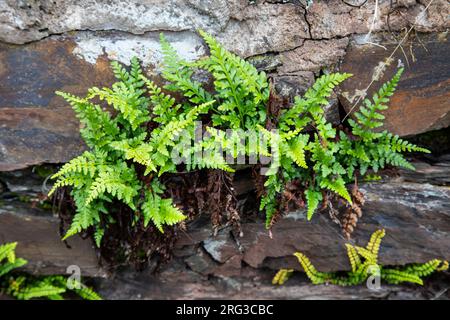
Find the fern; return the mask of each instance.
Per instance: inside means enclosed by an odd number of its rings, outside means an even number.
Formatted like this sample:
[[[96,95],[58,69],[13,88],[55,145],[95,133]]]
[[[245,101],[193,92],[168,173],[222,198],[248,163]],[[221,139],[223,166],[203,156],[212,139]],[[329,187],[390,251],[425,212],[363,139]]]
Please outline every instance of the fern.
[[[389,268],[378,265],[378,255],[381,242],[385,234],[385,230],[381,229],[374,232],[365,248],[346,244],[347,252],[351,268],[351,270],[344,276],[332,272],[326,273],[317,271],[309,259],[303,254],[299,252],[294,253],[307,276],[313,284],[325,284],[329,283],[344,286],[362,284],[369,276],[374,275],[372,270],[380,270],[379,276],[388,283],[393,284],[398,284],[404,282],[416,283],[422,285],[423,281],[422,278],[431,274],[436,271],[444,271],[448,269],[448,262],[435,259],[422,264],[412,264],[401,267],[393,267]],[[282,269],[274,276],[273,284],[282,284],[288,279],[283,277],[286,269]],[[285,280],[281,283],[278,279]]]
[[[295,270],[291,269],[280,269],[274,277],[273,276],[272,284],[277,285],[283,285],[289,278],[293,272]]]
[[[321,192],[315,191],[314,189],[310,188],[308,189],[307,189],[305,193],[307,202],[307,220],[311,220],[312,217],[319,204],[319,203],[322,199],[322,195]]]
[[[271,162],[265,173],[264,191],[261,196],[260,209],[265,211],[267,229],[271,226],[289,201],[286,194],[292,194],[285,186],[295,182],[297,205],[307,201],[307,220],[311,220],[317,208],[331,196],[345,201],[348,207],[355,205],[347,187],[357,176],[375,172],[389,165],[414,169],[404,156],[404,152],[429,152],[388,132],[379,132],[384,118],[382,114],[400,79],[402,69],[362,106],[349,121],[349,131],[334,127],[326,120],[324,108],[328,103],[334,89],[352,75],[345,73],[323,74],[302,97],[296,97],[292,106],[274,114],[266,114],[273,106],[269,100],[270,90],[266,74],[257,70],[253,65],[227,50],[209,34],[199,31],[209,49],[209,56],[193,62],[184,61],[164,36],[160,35],[163,58],[162,76],[169,83],[162,89],[144,76],[137,59],[133,57],[129,71],[117,62],[112,62],[113,72],[118,81],[109,88],[91,88],[83,98],[64,93],[58,93],[70,103],[82,125],[81,133],[90,150],[66,164],[54,177],[56,181],[50,193],[61,187],[68,187],[77,207],[72,224],[65,237],[88,230],[100,247],[108,226],[115,203],[120,202],[128,207],[146,229],[152,222],[161,233],[166,225],[172,225],[184,219],[184,215],[174,206],[173,201],[154,189],[162,175],[176,173],[180,168],[172,155],[181,153],[187,160],[183,169],[188,171],[202,169],[218,169],[231,172],[235,169],[224,160],[223,151],[235,159],[250,157],[260,159],[270,156]],[[196,122],[201,119],[208,120],[207,135],[192,146],[189,139],[195,134]],[[208,72],[214,80],[214,88],[209,92],[196,78],[197,72]],[[249,132],[257,133],[264,142],[247,146],[239,140],[250,138]],[[166,92],[175,92],[183,98],[177,100]],[[97,104],[99,100],[107,105],[104,109]],[[228,129],[234,130],[234,134],[226,135]],[[269,126],[266,122],[267,118],[274,122]],[[364,247],[360,254],[367,255]],[[195,158],[198,153],[203,156],[199,159]],[[186,138],[190,144],[183,144]]]
[[[236,128],[246,129],[255,128],[257,124],[262,124],[265,120],[266,115],[265,108],[269,95],[268,84],[265,73],[257,71],[254,66],[223,48],[213,37],[202,31],[198,31],[210,49],[210,56],[200,61],[189,63],[180,59],[173,48],[161,34],[161,43],[164,56],[164,65],[163,76],[171,83],[166,87],[170,90],[182,92],[191,102],[196,104],[216,100],[212,108],[214,112],[212,116],[214,126],[237,129]],[[191,80],[196,68],[208,70],[214,78],[215,95],[211,94],[201,87],[201,83]]]
[[[166,172],[176,171],[176,165],[171,156],[172,151],[176,148],[177,140],[183,132],[192,130],[198,117],[208,111],[214,100],[188,108],[183,108],[143,75],[137,59],[133,57],[129,71],[116,62],[112,61],[111,66],[118,81],[109,88],[90,88],[86,97],[81,98],[65,93],[57,93],[70,103],[83,125],[81,133],[90,149],[63,166],[53,177],[56,181],[48,195],[52,195],[58,188],[69,187],[71,195],[76,205],[76,210],[70,227],[63,239],[87,230],[92,230],[96,245],[101,246],[103,235],[107,232],[110,219],[111,202],[119,201],[128,206],[138,218],[141,211],[153,213],[145,216],[145,227],[151,220],[161,232],[164,225],[172,225],[184,219],[184,215],[172,205],[171,199],[164,199],[158,194],[153,195],[158,209],[154,211],[148,210],[148,202],[141,202],[140,195],[146,191],[146,181],[154,179],[151,175],[156,172],[159,176]],[[110,108],[102,108],[94,103],[95,100],[104,100]],[[158,124],[150,133],[147,129],[147,125],[152,122]],[[117,110],[114,116],[108,112],[112,109]],[[141,167],[145,168],[141,174]]]
[[[323,106],[328,105],[328,99],[335,87],[350,76],[350,74],[327,74],[320,77],[312,87],[305,93],[304,97],[296,97],[293,105],[290,109],[282,110],[278,124],[281,137],[288,137],[305,136],[302,132],[308,127],[312,127],[314,131],[309,139],[305,139],[305,143],[297,144],[299,158],[293,157],[290,148],[280,148],[280,157],[275,159],[275,165],[269,170],[269,174],[276,174],[283,177],[284,185],[294,180],[303,180],[303,190],[307,205],[307,219],[311,219],[322,198],[318,193],[327,192],[333,194],[347,201],[349,206],[353,205],[352,200],[346,185],[353,182],[356,174],[366,175],[370,170],[376,172],[388,165],[403,167],[411,170],[415,168],[405,159],[402,153],[407,152],[430,152],[386,131],[378,132],[374,130],[381,126],[384,116],[379,112],[386,109],[390,98],[393,94],[398,83],[403,70],[401,68],[394,77],[380,88],[379,92],[373,95],[372,101],[366,99],[363,107],[355,114],[356,120],[350,119],[351,135],[346,131],[335,129],[325,120]],[[279,201],[277,197],[271,196],[273,202],[269,208],[276,208]],[[266,186],[268,195],[274,192],[269,182]],[[267,214],[269,221],[277,209],[271,209]],[[264,207],[268,207],[267,196],[264,200]],[[282,188],[278,192],[284,192]]]
[[[142,211],[144,219],[144,226],[147,226],[151,220],[159,230],[163,233],[163,225],[173,225],[187,218],[182,214],[180,210],[174,206],[171,199],[162,199],[160,196],[163,190],[162,185],[156,185],[155,182],[152,186],[152,190],[147,190],[145,194],[145,200],[142,206]]]

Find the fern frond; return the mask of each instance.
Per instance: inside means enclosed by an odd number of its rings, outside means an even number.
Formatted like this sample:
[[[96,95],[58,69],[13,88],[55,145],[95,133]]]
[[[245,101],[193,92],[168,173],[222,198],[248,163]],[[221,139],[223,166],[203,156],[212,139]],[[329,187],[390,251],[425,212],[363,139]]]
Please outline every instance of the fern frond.
[[[380,230],[375,231],[371,236],[369,241],[366,247],[366,249],[372,253],[375,257],[379,257],[378,256],[380,245],[382,240],[385,235],[385,231],[384,229],[380,229]]]
[[[357,246],[355,246],[355,248],[360,256],[362,257],[370,263],[370,264],[374,265],[378,264],[377,263],[378,256],[373,253],[365,248]]]
[[[381,277],[389,283],[394,284],[398,284],[404,282],[417,283],[415,284],[423,285],[423,280],[418,276],[414,274],[394,269],[383,269],[381,273]]]
[[[87,195],[85,205],[87,206],[94,200],[98,198],[106,192],[119,200],[121,200],[133,209],[135,209],[133,199],[138,193],[137,189],[140,187],[134,170],[130,168],[129,169],[125,163],[121,165],[111,166],[105,170],[100,172],[91,185]]]
[[[309,105],[308,111],[312,113],[324,113],[323,109],[319,107],[328,105],[328,99],[332,93],[334,88],[344,81],[353,75],[346,73],[332,73],[330,74],[326,74],[317,79],[312,87],[308,89],[304,96],[307,100]]]
[[[294,270],[292,269],[280,269],[275,275],[272,280],[272,284],[277,285],[283,285],[289,278],[292,274]]]
[[[359,112],[355,112],[356,121],[352,120],[348,120],[353,129],[353,134],[360,136],[364,139],[372,139],[378,137],[378,134],[374,134],[371,130],[383,125],[384,116],[379,112],[387,109],[389,107],[385,104],[389,103],[389,98],[393,95],[404,69],[400,68],[391,80],[383,84],[379,91],[373,95],[372,102],[368,99],[363,100],[365,105],[360,108]]]
[[[352,200],[345,185],[345,182],[342,177],[338,177],[334,179],[331,179],[333,180],[327,178],[322,180],[320,183],[320,187],[329,189],[330,190],[336,193],[340,196],[346,200],[351,204],[352,204]]]
[[[175,103],[175,99],[172,97],[163,93],[160,87],[159,87],[152,81],[142,76],[142,78],[146,85],[151,96],[150,100],[153,106],[152,110],[152,114],[156,116],[152,120],[161,124],[165,124],[169,122],[178,115],[181,105]]]
[[[430,153],[429,149],[422,148],[415,145],[406,140],[401,139],[399,136],[386,131],[383,131],[381,137],[380,135],[380,140],[390,147],[392,151],[397,152],[417,152]]]
[[[92,103],[87,99],[77,97],[68,93],[58,91],[55,93],[65,99],[71,106],[80,122],[84,127],[80,129],[81,135],[88,146],[92,148],[95,147],[100,147],[105,145],[119,134],[119,128],[117,125],[116,121],[112,120],[110,114],[99,106]]]
[[[317,271],[308,258],[303,254],[299,252],[294,253],[294,254],[297,258],[299,262],[302,266],[306,274],[313,284],[320,284],[327,283],[332,277],[331,273],[326,273]]]
[[[400,271],[402,271],[408,273],[413,274],[420,277],[428,276],[429,275],[436,271],[444,271],[448,269],[448,262],[437,259],[434,259],[422,264],[412,264],[407,266]]]
[[[13,243],[8,243],[1,245],[0,246],[0,262],[1,262],[5,259],[7,259],[8,262],[14,262],[16,258],[15,254],[15,250],[17,245],[17,242],[11,242]]]
[[[160,40],[163,56],[164,67],[162,73],[163,77],[167,80],[171,82],[171,85],[166,86],[168,90],[175,91],[180,90],[184,96],[188,98],[191,103],[198,104],[205,103],[214,99],[211,94],[206,91],[199,82],[192,80],[193,71],[187,67],[187,63],[180,58],[175,50],[165,38],[161,32],[160,36]]]
[[[322,201],[322,193],[317,191],[310,187],[305,192],[306,199],[307,203],[307,220],[311,220],[312,217],[318,206],[320,201]]]
[[[1,277],[6,274],[17,268],[19,268],[27,264],[27,260],[21,259],[22,258],[18,258],[13,261],[9,261],[0,265],[0,277]]]
[[[357,251],[352,245],[348,244],[346,244],[348,258],[351,266],[352,272],[356,272],[361,265],[361,261]]]
[[[83,154],[71,160],[67,163],[63,165],[59,171],[50,178],[54,179],[65,175],[73,173],[80,173],[84,175],[94,176],[97,170],[96,157],[90,151],[85,151]]]
[[[59,188],[67,186],[71,186],[77,189],[87,185],[87,181],[89,181],[84,174],[78,173],[73,173],[68,176],[64,177],[60,177],[50,190],[48,194],[48,196],[50,196]]]
[[[239,57],[226,50],[218,41],[204,31],[198,31],[207,44],[210,50],[210,56],[207,60],[203,62],[202,66],[212,73],[215,80],[214,84],[217,95],[221,101],[218,110],[220,114],[214,118],[214,124],[219,126],[226,125],[230,128],[254,128],[258,124],[262,124],[265,120],[265,105],[269,96],[268,83],[264,73],[260,73],[250,64]]]
[[[145,196],[145,200],[141,207],[144,219],[144,226],[146,227],[151,220],[162,234],[163,232],[163,225],[167,225],[171,226],[185,219],[187,217],[182,214],[180,210],[174,206],[171,199],[162,199],[157,193],[150,191],[146,191]]]
[[[308,167],[306,163],[305,154],[305,148],[308,142],[309,138],[309,136],[305,134],[301,134],[303,135],[298,135],[297,137],[290,139],[287,143],[289,147],[288,149],[287,156],[289,156],[298,166],[306,169]]]
[[[90,88],[88,96],[89,99],[97,98],[101,100],[105,100],[109,105],[113,106],[116,110],[120,111],[120,117],[126,120],[134,131],[141,125],[147,121],[149,115],[147,98],[141,95],[145,92],[142,90],[137,91],[133,88],[128,87],[124,82],[118,82],[113,84],[111,89],[109,88],[104,88],[100,89],[95,87]]]

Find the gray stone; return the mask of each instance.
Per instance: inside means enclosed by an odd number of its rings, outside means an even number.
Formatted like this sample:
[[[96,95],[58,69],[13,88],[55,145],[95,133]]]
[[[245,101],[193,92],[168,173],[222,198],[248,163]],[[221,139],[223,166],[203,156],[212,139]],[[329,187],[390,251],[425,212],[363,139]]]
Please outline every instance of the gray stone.
[[[312,71],[316,72],[326,66],[336,64],[339,60],[345,56],[348,39],[343,37],[342,39],[324,40],[305,40],[304,44],[296,49],[283,52],[280,55],[280,59],[283,65],[277,70],[282,74],[287,73],[291,73],[299,71]]]

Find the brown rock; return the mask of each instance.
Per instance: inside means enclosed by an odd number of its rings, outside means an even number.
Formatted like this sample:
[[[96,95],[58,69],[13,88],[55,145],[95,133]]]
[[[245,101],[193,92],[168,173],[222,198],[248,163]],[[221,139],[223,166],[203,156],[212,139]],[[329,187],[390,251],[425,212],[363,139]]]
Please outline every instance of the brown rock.
[[[290,73],[298,71],[312,71],[317,72],[323,67],[332,65],[336,63],[345,55],[345,51],[348,44],[348,38],[341,38],[343,39],[323,40],[305,40],[303,45],[295,49],[283,52],[280,55],[280,59],[283,65],[278,69],[281,74],[286,73]]]
[[[309,38],[308,27],[304,17],[304,10],[301,6],[293,4],[262,4],[260,5],[249,5],[244,8],[234,7],[231,13],[231,18],[225,29],[216,33],[219,40],[230,50],[244,57],[260,54],[267,52],[282,51],[292,49],[302,44],[305,38]]]
[[[358,7],[363,1],[357,1],[349,2],[357,6],[351,6],[340,0],[332,0],[328,1],[314,1],[307,11],[306,18],[310,26],[310,30],[312,39],[327,39],[355,34],[367,34],[372,29],[372,33],[383,31],[399,31],[414,24],[416,31],[444,31],[449,25],[448,15],[450,9],[446,0],[434,0],[426,12],[420,14],[429,3],[429,1],[419,1],[420,5],[413,1],[398,1],[394,2],[387,0],[382,0],[378,1],[378,16],[372,28],[372,23],[375,10],[375,1],[367,1],[362,6]]]
[[[405,71],[399,83],[397,90],[391,99],[388,110],[384,112],[386,118],[384,128],[402,136],[411,135],[447,127],[450,123],[450,61],[447,56],[450,51],[450,43],[438,34],[419,35],[403,45],[404,51],[397,49],[392,62],[387,68],[378,81],[374,81],[367,93],[370,98],[380,87],[383,83],[391,78],[397,69],[397,62],[399,58],[405,66]],[[347,54],[340,71],[352,73],[353,77],[345,81],[341,86],[342,95],[340,100],[347,112],[351,111],[359,94],[367,87],[374,77],[376,67],[387,58],[397,45],[398,41],[391,39],[382,39],[379,43],[387,48],[387,50],[377,46],[360,45],[352,45]]]
[[[361,189],[366,197],[366,202],[363,208],[363,215],[356,230],[352,236],[357,245],[365,245],[371,233],[384,227],[386,234],[381,247],[380,256],[380,263],[386,265],[394,265],[415,262],[424,262],[435,258],[450,259],[450,215],[448,209],[450,205],[450,189],[424,184],[400,182],[389,183],[373,183],[362,186]],[[346,242],[339,227],[323,214],[316,213],[311,222],[306,221],[305,212],[299,211],[290,214],[276,224],[272,230],[273,238],[272,240],[262,224],[256,223],[248,223],[243,225],[244,237],[241,241],[244,251],[243,261],[255,268],[268,267],[275,269],[282,268],[299,268],[298,262],[291,256],[295,251],[300,251],[309,257],[315,266],[322,271],[348,270],[349,266],[345,246]]]
[[[81,272],[81,276],[100,277],[105,276],[105,272],[98,266],[97,259],[91,240],[83,240],[79,237],[74,237],[68,239],[69,249],[62,241],[58,231],[59,225],[56,219],[41,210],[36,209],[32,209],[28,206],[16,203],[14,204],[2,204],[0,207],[0,243],[14,242],[18,242],[18,244],[16,252],[18,256],[28,260],[28,264],[24,268],[26,271],[37,274],[66,274],[67,268],[73,265],[79,267]]]
[[[106,85],[112,81],[112,74],[106,59],[101,58],[93,65],[72,55],[72,51],[75,45],[71,39],[58,38],[60,39],[48,39],[22,47],[0,44],[0,73],[2,77],[0,84],[0,171],[14,170],[28,166],[45,162],[53,163],[66,162],[83,151],[84,145],[79,135],[79,123],[71,109],[65,101],[53,93],[57,90],[66,91],[76,94],[84,95],[88,87]]]
[[[290,267],[300,269],[298,262],[292,255],[295,251],[301,251],[309,257],[319,270],[325,271],[348,270],[349,266],[345,248],[346,242],[338,225],[334,224],[326,214],[317,212],[311,221],[306,221],[304,210],[289,214],[273,226],[273,239],[270,238],[262,220],[242,221],[243,237],[231,237],[229,228],[222,229],[217,238],[212,235],[209,217],[205,215],[188,223],[188,229],[176,243],[173,262],[163,268],[167,274],[176,266],[179,273],[187,272],[178,265],[187,265],[190,269],[204,276],[211,275],[218,277],[234,275],[249,275],[251,270],[265,268],[274,269]],[[443,157],[435,167],[417,162],[418,173],[387,179],[383,182],[363,184],[359,187],[365,195],[366,202],[363,208],[363,215],[353,236],[354,242],[359,245],[365,245],[371,234],[376,230],[382,228],[387,229],[380,253],[380,263],[393,265],[427,261],[436,258],[450,260],[450,190],[445,185],[448,181],[449,158]],[[76,237],[69,238],[69,242],[74,248],[70,250],[65,248],[58,234],[59,225],[58,220],[42,210],[34,209],[27,203],[10,199],[7,192],[0,205],[0,241],[19,241],[26,250],[19,252],[30,261],[30,268],[39,272],[64,272],[67,266],[73,264],[81,265],[83,272],[95,275],[97,271],[97,263],[91,244]],[[16,180],[15,185],[16,193],[31,196],[37,182],[21,191]],[[429,173],[433,178],[428,181],[437,185],[424,183],[424,177]],[[6,185],[10,185],[11,174],[2,177]],[[247,265],[249,269],[243,269]]]

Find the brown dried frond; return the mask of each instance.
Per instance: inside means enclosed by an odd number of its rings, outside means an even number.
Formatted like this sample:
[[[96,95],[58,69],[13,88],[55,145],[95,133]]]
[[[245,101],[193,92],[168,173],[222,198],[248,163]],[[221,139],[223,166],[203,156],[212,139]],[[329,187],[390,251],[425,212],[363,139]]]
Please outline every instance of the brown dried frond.
[[[278,95],[273,84],[272,78],[269,79],[270,85],[270,91],[269,98],[267,106],[267,115],[265,127],[268,130],[270,130],[277,127],[278,119],[280,115],[281,110],[288,107],[289,103],[289,99],[285,97]]]
[[[211,215],[211,220],[214,234],[217,234],[218,230],[223,224],[223,220],[225,219],[227,224],[231,224],[239,233],[241,232],[240,223],[240,216],[237,209],[237,200],[233,184],[233,174],[218,170],[208,170],[208,174],[206,190],[209,201],[207,205],[207,208]]]
[[[356,181],[351,193],[352,201],[352,205],[348,207],[344,213],[341,226],[344,234],[347,239],[350,239],[352,233],[355,229],[358,221],[362,216],[362,206],[364,205],[365,201],[363,193],[358,189]]]

